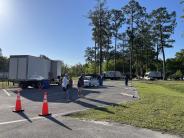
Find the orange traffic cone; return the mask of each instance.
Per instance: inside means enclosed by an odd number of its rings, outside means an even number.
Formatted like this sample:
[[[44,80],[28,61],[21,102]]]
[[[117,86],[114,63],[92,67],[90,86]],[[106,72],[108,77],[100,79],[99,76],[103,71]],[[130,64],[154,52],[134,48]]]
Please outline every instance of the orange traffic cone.
[[[16,103],[15,110],[12,111],[15,112],[23,112],[25,110],[22,110],[21,103],[20,95],[20,91],[17,91],[17,96]]]
[[[47,97],[47,92],[44,93],[44,98],[42,108],[42,113],[38,115],[41,116],[47,116],[51,115],[48,110],[48,106]]]

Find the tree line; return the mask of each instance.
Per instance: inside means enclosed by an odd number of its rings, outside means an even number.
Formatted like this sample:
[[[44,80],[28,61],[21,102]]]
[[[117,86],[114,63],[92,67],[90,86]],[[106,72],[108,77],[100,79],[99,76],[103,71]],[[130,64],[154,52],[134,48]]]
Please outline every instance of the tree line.
[[[0,72],[8,72],[9,70],[9,59],[6,57],[0,56]]]
[[[94,73],[101,73],[109,70],[120,71],[123,73],[128,73],[131,77],[138,76],[144,76],[145,72],[153,70],[160,71],[162,72],[163,79],[166,79],[167,75],[165,49],[173,47],[173,43],[176,41],[172,37],[172,35],[176,26],[176,11],[169,12],[166,7],[162,7],[155,9],[151,12],[147,12],[146,7],[142,6],[137,0],[130,0],[129,3],[124,6],[120,9],[108,9],[106,6],[106,2],[101,0],[97,0],[97,4],[93,9],[89,11],[88,17],[90,20],[90,25],[92,29],[92,38],[94,42],[94,46],[87,47],[85,51],[85,56],[87,64],[85,66]]]
[[[165,59],[165,48],[172,48],[175,41],[172,37],[172,35],[176,26],[176,11],[169,12],[166,7],[162,7],[155,9],[151,12],[147,12],[146,7],[142,6],[137,0],[130,0],[129,3],[124,6],[120,9],[107,9],[105,0],[97,0],[97,4],[93,9],[89,11],[88,16],[90,20],[90,24],[89,24],[92,29],[92,39],[94,42],[94,46],[86,47],[85,54],[86,64],[78,64],[71,66],[64,64],[62,66],[62,74],[68,73],[73,76],[78,76],[82,73],[101,73],[104,71],[108,71],[112,70],[116,71],[120,71],[125,74],[125,73],[130,75],[130,77],[135,77],[144,76],[144,73],[148,71],[154,70],[162,72],[163,76],[163,79],[170,78],[177,79],[181,78],[184,74],[184,49],[176,53],[174,58]],[[5,57],[1,56],[0,59],[0,72],[8,72],[9,59]],[[181,4],[184,4],[184,0],[181,0]],[[180,18],[184,18],[184,15]]]

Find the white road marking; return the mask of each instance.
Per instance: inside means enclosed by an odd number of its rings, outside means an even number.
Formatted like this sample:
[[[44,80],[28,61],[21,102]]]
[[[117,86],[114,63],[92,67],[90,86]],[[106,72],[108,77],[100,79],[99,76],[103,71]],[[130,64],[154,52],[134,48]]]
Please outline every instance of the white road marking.
[[[93,121],[83,120],[83,121],[87,122],[85,121],[97,124],[100,124],[106,126],[114,126],[108,122],[102,121],[97,121],[91,120]]]
[[[5,122],[1,122],[0,125],[3,125],[16,123],[23,122],[27,121],[27,119],[21,119],[23,120],[18,120]],[[41,117],[35,117],[31,118],[31,120],[35,120],[43,118]]]
[[[54,114],[50,115],[53,117],[62,116],[74,113],[84,111],[89,109],[91,108],[84,108],[86,109],[81,109],[73,111],[65,112]],[[0,122],[0,125],[14,124],[15,123],[25,122],[28,120],[26,119],[20,119],[22,120],[17,120],[4,122]],[[36,120],[41,119],[45,119],[45,117],[36,116],[38,117],[33,117],[29,119],[32,120]],[[100,105],[102,106],[97,106],[100,107],[104,107],[107,105]],[[118,103],[119,104],[122,102]]]
[[[135,96],[130,94],[125,93],[119,93],[122,95],[132,97]]]
[[[0,109],[14,108],[13,107],[15,106],[11,105],[2,104],[0,107]]]
[[[6,95],[11,96],[9,92],[7,90],[3,89],[2,90]]]
[[[0,125],[15,124],[14,123],[26,122],[28,120],[26,119],[22,119],[18,120],[4,122],[0,122]],[[88,108],[81,110],[76,110],[71,112],[67,112],[55,114],[52,114],[52,117],[62,116],[76,112],[87,110]],[[44,117],[36,116],[38,117],[33,117],[29,119],[33,121],[34,120],[42,119],[45,119],[45,117]]]

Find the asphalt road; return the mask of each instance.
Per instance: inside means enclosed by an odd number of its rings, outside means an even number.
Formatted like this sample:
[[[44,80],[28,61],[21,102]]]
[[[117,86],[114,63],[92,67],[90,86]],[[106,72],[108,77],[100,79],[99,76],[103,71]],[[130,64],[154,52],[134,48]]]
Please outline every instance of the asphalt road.
[[[61,115],[65,115],[69,113],[76,112],[81,110],[85,110],[91,108],[95,108],[101,106],[106,106],[110,105],[130,101],[138,99],[132,96],[138,97],[136,90],[132,87],[125,87],[121,81],[106,81],[103,87],[97,88],[86,88],[83,93],[85,98],[78,98],[76,94],[76,89],[73,90],[71,96],[72,101],[68,103],[65,98],[65,96],[61,88],[57,86],[54,86],[47,90],[42,91],[34,89],[26,89],[21,92],[22,105],[25,110],[25,112],[17,114],[12,112],[15,103],[16,97],[16,89],[2,90],[0,92],[0,137],[5,138],[52,138],[66,137],[73,138],[79,137],[92,138],[108,138],[115,137],[120,138],[137,137],[144,138],[151,137],[155,138],[162,137],[174,137],[174,136],[163,134],[145,129],[136,128],[131,126],[115,124],[110,124],[106,122],[83,121],[64,117]],[[48,91],[49,110],[52,114],[52,116],[46,118],[37,116],[41,111],[42,104],[43,98],[43,92]]]

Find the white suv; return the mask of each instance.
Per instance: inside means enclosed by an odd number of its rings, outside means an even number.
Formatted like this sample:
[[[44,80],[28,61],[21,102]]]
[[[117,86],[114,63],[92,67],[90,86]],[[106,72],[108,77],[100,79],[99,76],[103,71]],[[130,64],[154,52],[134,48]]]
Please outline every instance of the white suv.
[[[90,87],[94,86],[98,87],[99,85],[99,80],[98,79],[91,76],[85,76],[84,79],[84,87]]]

